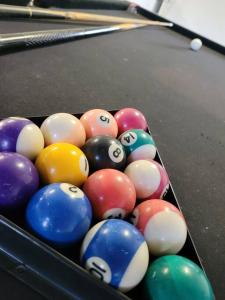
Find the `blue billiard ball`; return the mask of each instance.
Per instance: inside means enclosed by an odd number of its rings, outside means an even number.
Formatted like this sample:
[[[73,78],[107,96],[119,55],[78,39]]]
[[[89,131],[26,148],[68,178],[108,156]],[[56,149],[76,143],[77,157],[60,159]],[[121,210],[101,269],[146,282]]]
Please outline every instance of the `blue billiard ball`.
[[[39,236],[45,240],[58,246],[66,246],[81,240],[88,230],[90,226],[92,218],[92,209],[89,200],[79,188],[71,184],[63,183],[55,183],[46,186],[41,189],[33,196],[28,204],[26,212],[26,219],[31,229]]]
[[[112,219],[97,223],[95,226],[90,229],[84,239],[81,250],[81,263],[90,273],[107,283],[124,292],[128,291],[136,286],[141,281],[147,270],[149,258],[149,255],[147,245],[141,233],[132,225],[125,221],[116,219]]]

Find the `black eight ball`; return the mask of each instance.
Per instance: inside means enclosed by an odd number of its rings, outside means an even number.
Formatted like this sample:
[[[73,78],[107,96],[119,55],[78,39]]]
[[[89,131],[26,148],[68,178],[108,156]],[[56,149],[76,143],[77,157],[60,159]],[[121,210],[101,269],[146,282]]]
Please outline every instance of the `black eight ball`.
[[[105,136],[101,135],[88,139],[82,149],[86,156],[88,160],[91,172],[93,172],[102,169],[110,168],[120,170],[124,170],[126,163],[126,155],[122,145],[118,140],[109,136]]]

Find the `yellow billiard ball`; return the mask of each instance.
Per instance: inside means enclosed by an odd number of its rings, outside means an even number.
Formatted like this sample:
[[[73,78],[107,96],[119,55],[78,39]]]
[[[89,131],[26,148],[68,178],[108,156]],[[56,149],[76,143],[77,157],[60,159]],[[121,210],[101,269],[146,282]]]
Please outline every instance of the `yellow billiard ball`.
[[[88,176],[89,171],[89,167],[87,159],[84,153],[77,147],[71,144],[65,143],[55,143],[43,149],[38,156],[35,164],[40,176],[43,183],[47,184],[59,182],[71,183],[79,187],[84,183]]]

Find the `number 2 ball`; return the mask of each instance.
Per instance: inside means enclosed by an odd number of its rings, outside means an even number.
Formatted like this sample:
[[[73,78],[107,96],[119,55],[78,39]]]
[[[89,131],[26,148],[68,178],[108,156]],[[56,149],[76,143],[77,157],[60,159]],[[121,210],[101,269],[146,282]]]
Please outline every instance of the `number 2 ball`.
[[[89,272],[101,280],[124,292],[131,290],[133,288],[141,281],[145,274],[148,266],[149,256],[147,244],[139,231],[132,225],[122,220],[112,219],[98,223],[93,227],[90,230],[85,237],[81,250],[81,263]]]
[[[156,154],[156,147],[152,137],[147,133],[143,130],[139,129],[133,129],[127,131],[120,136],[119,139],[123,146],[125,150],[127,157],[127,161],[130,162],[137,160],[146,159],[154,159]]]
[[[151,160],[138,160],[129,164],[126,168],[124,172],[131,180],[134,184],[138,200],[139,199],[159,199],[163,198],[166,194],[168,190],[169,186],[169,179],[165,169],[161,165],[155,161]]]
[[[82,185],[87,178],[89,171],[89,167],[87,159],[82,151],[77,147],[71,144],[63,143],[57,143],[48,146],[41,151],[36,160],[35,164],[39,172],[42,182],[46,184],[61,182],[65,182],[73,184],[77,186]]]
[[[118,127],[116,122],[113,116],[108,112],[104,110],[100,109],[93,109],[83,114],[80,120],[85,128],[87,139],[93,137],[100,135],[105,135],[110,136],[116,138],[118,133]]]
[[[118,127],[119,134],[131,129],[141,129],[146,130],[148,126],[147,127],[147,122],[144,116],[139,110],[132,108],[126,108],[119,110],[114,116],[114,117],[117,123]]]
[[[85,154],[87,158],[92,172],[100,169],[111,168],[121,170],[125,169],[126,159],[126,155],[122,145],[117,139],[107,136],[95,136],[97,137],[90,138],[85,144],[82,149]]]
[[[85,193],[88,197],[91,202],[93,209],[95,217],[99,219],[116,218],[123,218],[132,211],[135,205],[136,199],[136,194],[134,186],[130,179],[123,173],[117,170],[109,169],[104,169],[95,172],[88,178],[84,185],[83,189]]]
[[[90,227],[92,216],[92,210],[88,199],[80,189],[73,185],[65,183],[53,183],[41,189],[33,196],[28,205],[26,212],[26,218],[29,225],[34,232],[44,239],[59,246],[65,246],[79,241],[86,233]]]
[[[149,248],[150,253],[156,256],[170,254],[175,254],[179,252],[182,248],[185,243],[187,235],[187,227],[184,218],[182,214],[175,206],[168,202],[163,200],[154,199],[152,200],[147,200],[138,205],[134,210],[131,217],[131,221],[144,236]]]

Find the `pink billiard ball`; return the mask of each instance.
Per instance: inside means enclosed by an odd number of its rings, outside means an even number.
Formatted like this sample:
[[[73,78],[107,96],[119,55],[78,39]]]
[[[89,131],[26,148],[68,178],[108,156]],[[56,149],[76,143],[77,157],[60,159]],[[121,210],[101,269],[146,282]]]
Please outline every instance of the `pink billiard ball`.
[[[103,219],[118,218],[122,219],[128,215],[133,209],[135,205],[136,199],[136,194],[134,186],[130,179],[123,173],[117,170],[111,169],[104,169],[97,171],[90,176],[85,183],[83,189],[85,193],[89,199],[92,205],[94,212],[94,216],[98,219]]]
[[[94,110],[90,110],[83,114],[80,120],[82,123],[85,129],[87,138],[89,138],[94,137],[98,135],[105,135],[110,136],[116,138],[118,133],[118,127],[116,122],[113,116],[108,112],[104,110],[100,109],[92,109]]]
[[[140,231],[144,236],[149,248],[150,253],[156,256],[163,255],[171,254],[175,254],[179,252],[182,248],[185,243],[187,235],[187,228],[186,223],[182,214],[175,206],[168,202],[163,200],[155,199],[147,200],[138,205],[134,210],[131,217],[131,221]]]
[[[131,129],[141,129],[146,130],[148,126],[147,123],[147,122],[144,116],[139,110],[132,108],[126,108],[119,110],[115,115],[114,117],[117,123],[118,127],[119,134]]]
[[[161,165],[155,161],[149,159],[147,160],[138,160],[131,163],[127,166],[124,172],[130,179],[134,185],[136,190],[137,198],[142,199],[159,199],[163,198],[166,194],[168,190],[169,186],[169,179],[165,169]]]

